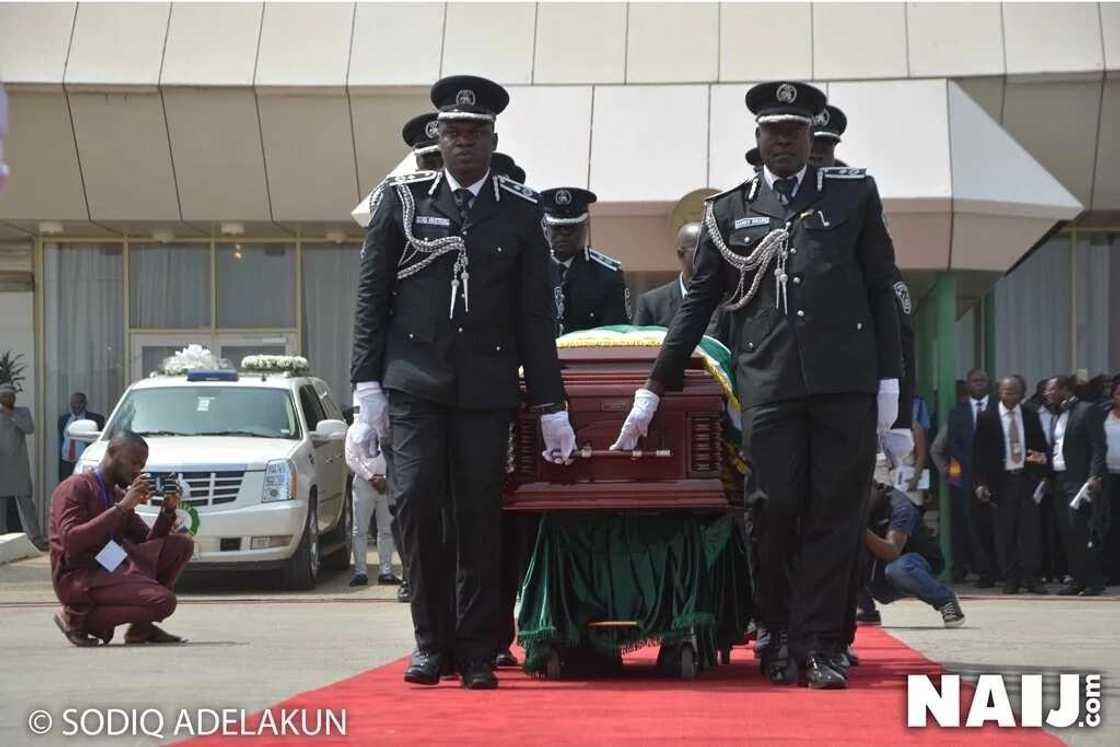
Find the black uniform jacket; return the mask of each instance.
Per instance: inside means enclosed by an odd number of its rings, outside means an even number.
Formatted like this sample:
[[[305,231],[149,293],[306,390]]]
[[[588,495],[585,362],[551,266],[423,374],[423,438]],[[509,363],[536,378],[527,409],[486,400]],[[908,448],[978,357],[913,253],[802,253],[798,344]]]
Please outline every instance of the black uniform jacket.
[[[580,253],[573,258],[562,283],[563,307],[560,317],[564,333],[588,329],[600,326],[630,323],[624,274],[619,264],[601,255],[601,261],[585,253]],[[559,276],[562,266],[556,261],[553,276],[554,282],[559,283]]]
[[[469,262],[469,311],[465,309],[461,285],[451,314],[452,275],[458,252],[448,252],[423,269],[402,279],[398,275],[424,255],[406,249],[404,209],[395,184],[385,189],[368,228],[363,250],[357,300],[351,381],[380,381],[382,386],[450,406],[482,409],[516,407],[519,403],[518,367],[523,365],[530,404],[558,403],[565,399],[554,338],[554,304],[549,279],[549,249],[541,229],[541,212],[535,192],[502,176],[490,176],[463,222],[442,172],[421,172],[397,179],[410,194],[415,206],[410,232],[419,239],[434,239],[460,234],[465,240]],[[404,254],[405,268],[398,267]]]
[[[731,313],[736,352],[739,393],[745,407],[827,393],[876,393],[880,379],[901,378],[902,364],[898,313],[893,285],[897,276],[893,246],[883,218],[883,207],[874,181],[860,169],[825,169],[823,174],[810,165],[790,206],[783,206],[761,174],[731,190],[709,199],[716,225],[730,252],[747,256],[771,230],[791,225],[787,271],[788,310],[779,305],[773,264],[764,271],[756,297],[742,309]],[[696,255],[696,267],[688,292],[671,327],[650,377],[671,389],[680,386],[683,368],[717,306],[735,290],[740,280],[738,271],[723,259],[706,224]]]
[[[668,283],[645,292],[639,297],[633,323],[639,326],[655,325],[669,327],[684,298],[681,288],[681,279],[678,277]],[[718,309],[708,324],[705,334],[714,337],[729,347],[731,343],[729,317]]]

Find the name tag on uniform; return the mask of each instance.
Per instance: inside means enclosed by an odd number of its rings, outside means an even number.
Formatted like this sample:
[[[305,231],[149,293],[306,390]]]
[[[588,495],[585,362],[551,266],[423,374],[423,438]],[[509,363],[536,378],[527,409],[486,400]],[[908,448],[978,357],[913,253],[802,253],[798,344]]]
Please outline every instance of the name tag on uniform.
[[[748,228],[763,225],[768,225],[770,221],[770,218],[766,216],[756,216],[754,217],[746,217],[738,219],[734,222],[734,229]]]
[[[435,216],[421,216],[419,215],[415,217],[415,223],[418,225],[428,225],[446,227],[450,227],[450,221],[448,218]]]
[[[96,561],[107,571],[111,573],[122,563],[127,556],[126,552],[115,540],[110,540],[95,557]]]

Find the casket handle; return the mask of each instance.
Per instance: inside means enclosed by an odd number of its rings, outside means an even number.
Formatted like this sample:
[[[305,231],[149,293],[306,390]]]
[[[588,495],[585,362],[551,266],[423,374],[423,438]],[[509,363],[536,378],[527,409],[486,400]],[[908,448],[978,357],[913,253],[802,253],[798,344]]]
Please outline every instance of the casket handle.
[[[590,445],[585,445],[576,451],[574,455],[582,459],[601,458],[618,458],[637,459],[662,458],[671,458],[673,454],[671,449],[641,450],[642,449],[626,450],[592,449]]]

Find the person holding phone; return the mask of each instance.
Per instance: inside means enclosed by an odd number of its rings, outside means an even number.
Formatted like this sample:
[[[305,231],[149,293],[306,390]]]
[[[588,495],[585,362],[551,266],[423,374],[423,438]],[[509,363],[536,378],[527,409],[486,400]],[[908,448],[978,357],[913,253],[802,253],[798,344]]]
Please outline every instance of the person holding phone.
[[[108,644],[116,626],[128,623],[125,644],[181,643],[185,640],[154,625],[172,614],[177,603],[173,587],[193,553],[194,541],[189,535],[171,532],[181,498],[175,481],[166,481],[160,513],[151,528],[135,512],[136,506],[149,503],[153,487],[151,477],[143,472],[149,453],[144,438],[126,431],[115,435],[97,469],[61,482],[52,495],[49,536],[52,583],[63,608],[53,616],[56,624],[71,643],[81,647]]]

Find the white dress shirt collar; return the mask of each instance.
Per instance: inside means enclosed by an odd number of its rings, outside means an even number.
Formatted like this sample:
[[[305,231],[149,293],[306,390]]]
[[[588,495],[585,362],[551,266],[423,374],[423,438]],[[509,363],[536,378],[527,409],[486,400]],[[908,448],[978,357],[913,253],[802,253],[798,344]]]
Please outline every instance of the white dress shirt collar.
[[[807,170],[807,166],[803,166],[799,171],[790,178],[795,179],[795,185],[790,197],[796,196]],[[771,172],[767,166],[763,166],[763,174],[768,186],[773,189],[775,180],[779,178]]]
[[[474,198],[477,198],[489,176],[489,168],[482,178],[476,182],[466,187],[472,194]],[[445,178],[452,192],[453,192],[463,187],[455,178],[448,169],[444,168],[444,172]]]
[[[684,278],[683,273],[679,273],[678,280],[682,296],[683,297],[687,296],[687,286]]]

